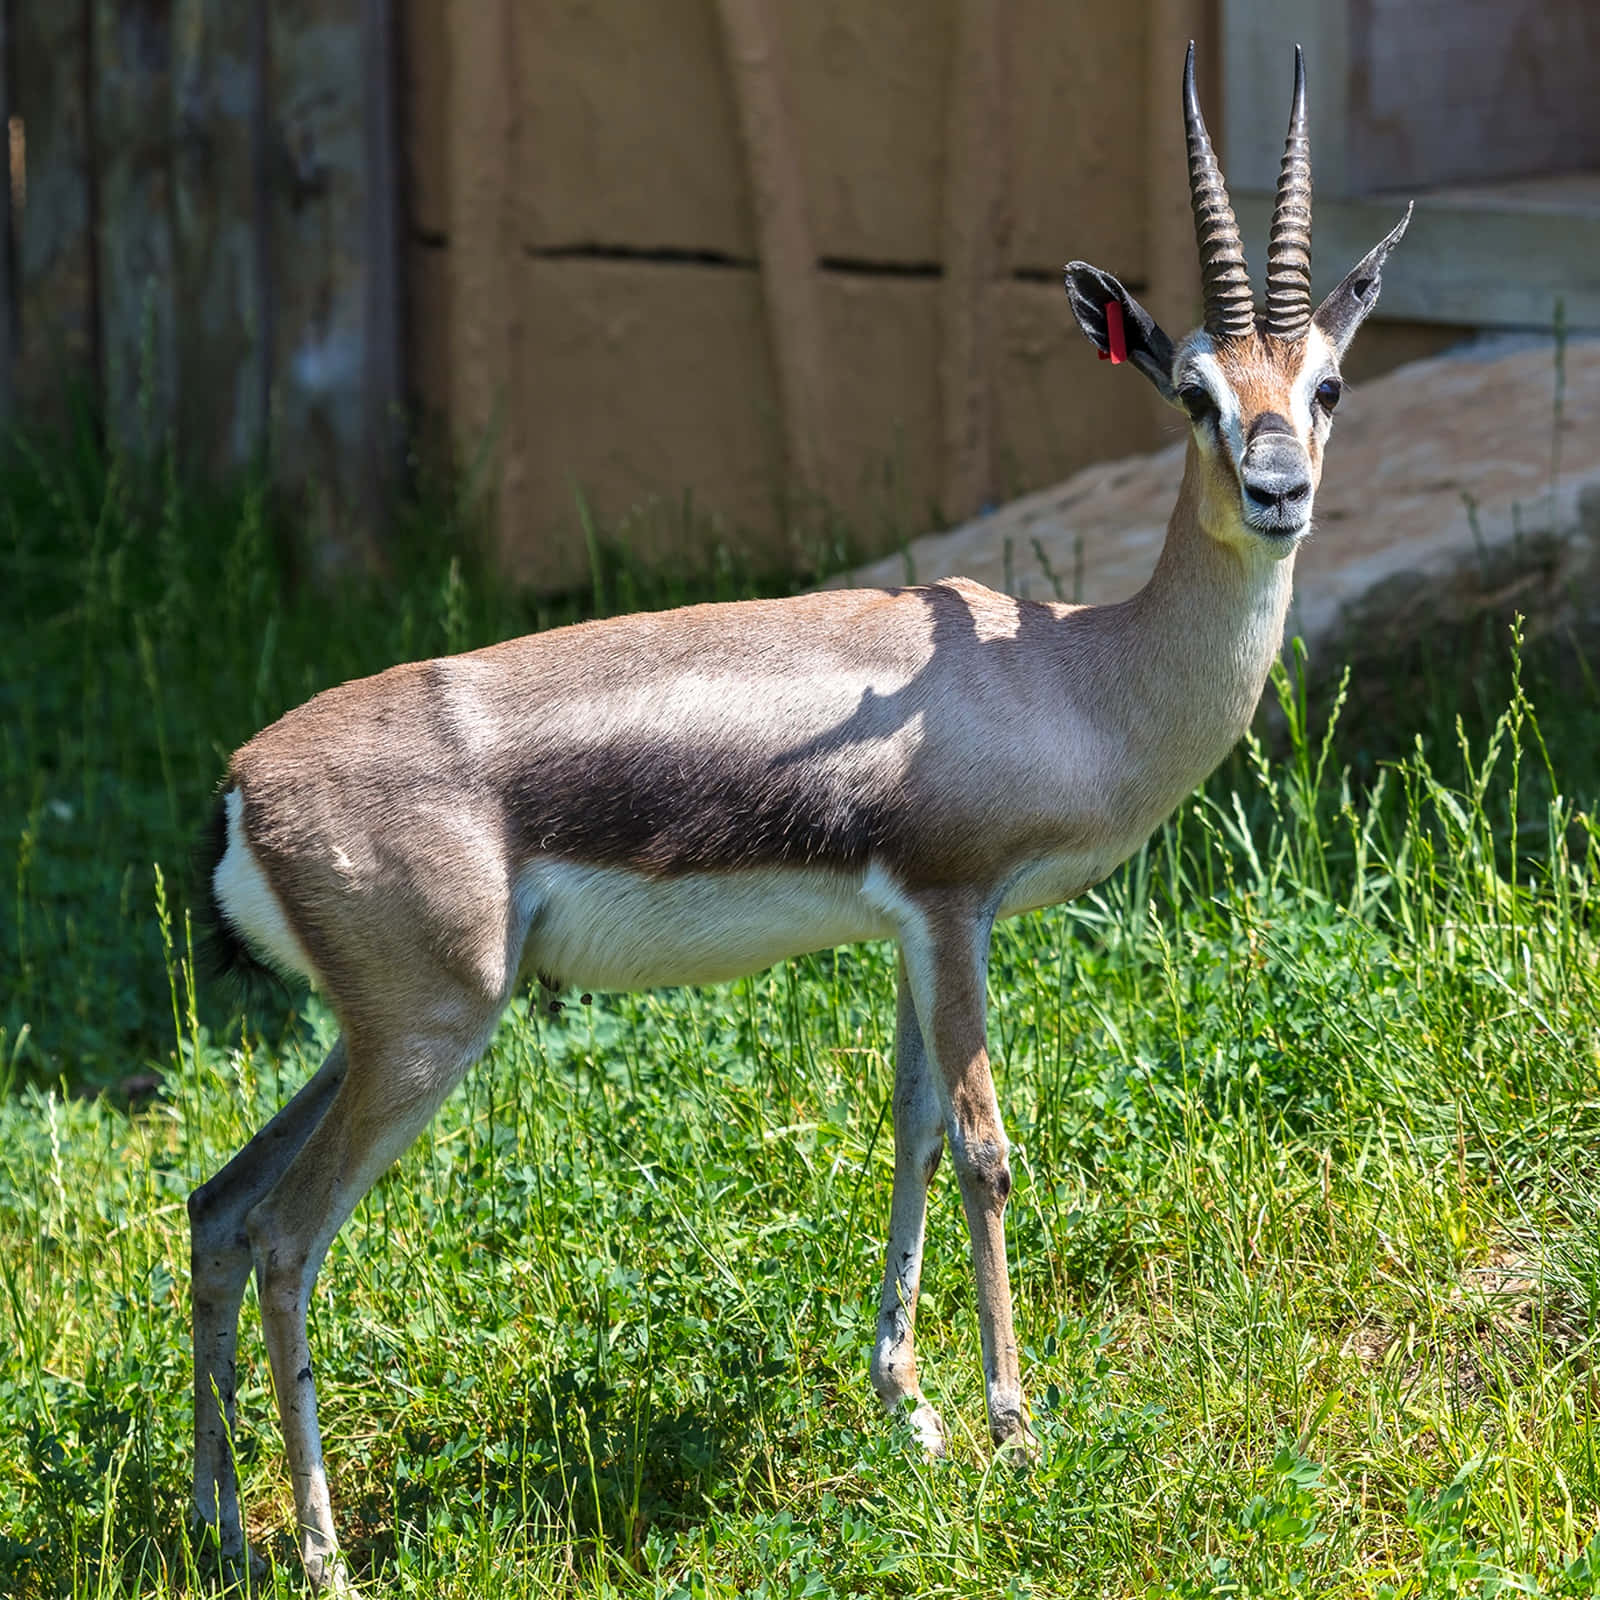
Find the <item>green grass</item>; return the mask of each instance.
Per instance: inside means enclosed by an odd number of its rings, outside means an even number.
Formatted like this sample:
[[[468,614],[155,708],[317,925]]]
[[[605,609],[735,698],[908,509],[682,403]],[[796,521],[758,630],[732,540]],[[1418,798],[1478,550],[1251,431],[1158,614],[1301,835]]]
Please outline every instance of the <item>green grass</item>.
[[[1041,1462],[1019,1473],[988,1448],[964,1228],[951,1179],[936,1184],[918,1342],[926,1384],[953,1432],[950,1459],[929,1465],[879,1413],[866,1379],[889,1191],[893,959],[879,946],[810,959],[720,989],[606,998],[553,1019],[519,1003],[484,1061],[336,1242],[313,1299],[313,1333],[337,1512],[357,1576],[377,1595],[1410,1595],[1600,1592],[1600,1485],[1593,1364],[1600,1283],[1600,944],[1594,920],[1597,701],[1558,657],[1494,647],[1465,677],[1392,698],[1329,737],[1327,708],[1291,693],[1281,751],[1251,745],[1122,872],[1076,905],[1002,926],[991,971],[991,1032],[1017,1173],[1008,1238]],[[329,1020],[303,998],[238,1020],[192,987],[180,886],[183,848],[230,746],[323,682],[553,619],[482,580],[440,508],[418,518],[382,580],[317,583],[259,498],[201,500],[84,453],[21,461],[0,475],[11,627],[4,642],[0,815],[16,850],[0,1063],[0,1592],[19,1597],[173,1595],[196,1585],[185,1529],[189,1433],[186,1194],[301,1082],[328,1042]],[[251,1530],[274,1563],[270,1592],[299,1593],[289,1495],[252,1302],[246,1304],[238,1448]],[[754,586],[726,568],[671,586],[607,557],[598,604],[662,598]],[[147,1102],[84,1092],[150,1063],[161,1081]]]

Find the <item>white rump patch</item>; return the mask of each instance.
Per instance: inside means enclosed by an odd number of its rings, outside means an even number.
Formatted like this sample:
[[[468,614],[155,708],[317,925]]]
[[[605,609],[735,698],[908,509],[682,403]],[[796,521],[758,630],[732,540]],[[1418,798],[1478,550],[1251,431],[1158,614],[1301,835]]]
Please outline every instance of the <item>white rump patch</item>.
[[[233,929],[261,959],[283,974],[305,977],[316,987],[317,977],[309,958],[290,926],[281,905],[249,843],[242,824],[243,797],[235,787],[224,796],[227,818],[227,846],[213,873],[213,889],[218,907]]]

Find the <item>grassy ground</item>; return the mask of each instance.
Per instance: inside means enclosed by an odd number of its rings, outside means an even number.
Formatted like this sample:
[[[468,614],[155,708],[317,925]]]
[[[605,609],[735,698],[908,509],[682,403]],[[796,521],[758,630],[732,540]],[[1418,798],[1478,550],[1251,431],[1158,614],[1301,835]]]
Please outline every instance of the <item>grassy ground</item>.
[[[992,1035],[1015,1158],[1010,1250],[1042,1461],[1027,1473],[993,1461],[983,1422],[972,1289],[954,1184],[936,1186],[919,1339],[926,1380],[954,1435],[950,1460],[927,1465],[879,1414],[865,1379],[890,1182],[891,956],[876,946],[810,959],[722,989],[611,999],[552,1018],[517,1006],[484,1062],[336,1242],[314,1300],[313,1329],[337,1508],[358,1576],[379,1595],[1382,1595],[1600,1592],[1600,1482],[1592,1369],[1600,1282],[1600,946],[1593,923],[1599,712],[1589,680],[1539,656],[1520,687],[1500,650],[1324,743],[1327,711],[1295,702],[1282,754],[1249,749],[1101,892],[1000,929],[991,976]],[[186,1193],[301,1081],[328,1041],[328,1019],[303,999],[236,1019],[192,987],[180,884],[184,846],[229,747],[285,706],[350,673],[549,621],[449,561],[460,529],[421,517],[381,583],[308,583],[259,499],[202,501],[82,452],[19,463],[0,477],[8,629],[0,647],[0,819],[16,856],[0,979],[0,1592],[19,1596],[172,1594],[195,1585],[184,1529],[188,1418]],[[246,1306],[238,1448],[253,1532],[274,1563],[272,1592],[296,1592],[290,1502],[252,1307]],[[594,604],[673,597],[611,562]],[[155,1094],[86,1094],[153,1065]],[[749,588],[726,567],[697,576],[700,590]]]

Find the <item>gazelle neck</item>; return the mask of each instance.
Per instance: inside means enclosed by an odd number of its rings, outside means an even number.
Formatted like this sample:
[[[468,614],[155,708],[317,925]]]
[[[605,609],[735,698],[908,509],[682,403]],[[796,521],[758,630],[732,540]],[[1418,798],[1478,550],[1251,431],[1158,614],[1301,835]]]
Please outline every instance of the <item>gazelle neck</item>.
[[[1196,444],[1190,440],[1181,487],[1156,569],[1147,584],[1126,606],[1124,667],[1157,709],[1155,733],[1191,755],[1200,778],[1220,760],[1248,727],[1281,642],[1292,591],[1293,547],[1279,555],[1257,537],[1231,537],[1228,528],[1208,528],[1207,523],[1231,513],[1205,494],[1206,474]]]

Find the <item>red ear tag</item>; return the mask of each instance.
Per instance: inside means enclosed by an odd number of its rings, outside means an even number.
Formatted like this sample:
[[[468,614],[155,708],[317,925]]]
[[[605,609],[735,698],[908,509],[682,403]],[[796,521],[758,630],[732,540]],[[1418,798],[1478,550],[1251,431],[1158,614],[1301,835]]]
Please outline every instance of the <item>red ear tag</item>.
[[[1117,301],[1107,302],[1105,307],[1107,335],[1109,349],[1099,353],[1099,359],[1108,360],[1115,364],[1127,362],[1126,341],[1122,307]]]

